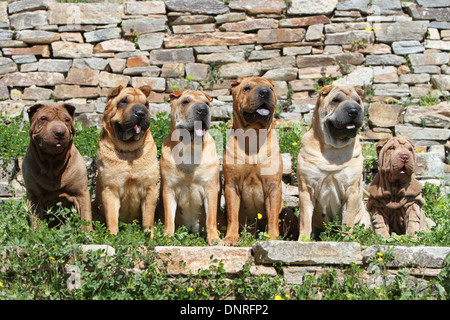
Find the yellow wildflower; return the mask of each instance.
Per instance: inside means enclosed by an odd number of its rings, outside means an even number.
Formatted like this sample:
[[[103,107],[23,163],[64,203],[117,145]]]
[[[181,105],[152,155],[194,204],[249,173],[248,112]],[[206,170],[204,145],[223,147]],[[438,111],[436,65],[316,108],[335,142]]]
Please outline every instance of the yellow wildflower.
[[[257,219],[262,219],[262,214],[260,213],[257,214]]]
[[[194,289],[190,287],[188,288],[187,289],[188,292],[192,292]]]
[[[274,300],[283,300],[281,296],[280,295],[276,295],[274,298]]]
[[[293,142],[292,145],[295,146],[299,143],[296,142]]]

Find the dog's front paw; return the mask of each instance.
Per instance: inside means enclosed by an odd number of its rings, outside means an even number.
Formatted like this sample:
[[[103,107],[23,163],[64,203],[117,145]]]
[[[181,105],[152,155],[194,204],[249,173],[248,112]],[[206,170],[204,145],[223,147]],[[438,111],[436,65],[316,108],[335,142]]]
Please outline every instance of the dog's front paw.
[[[239,238],[239,236],[226,236],[223,241],[223,244],[227,246],[236,246],[238,242]]]

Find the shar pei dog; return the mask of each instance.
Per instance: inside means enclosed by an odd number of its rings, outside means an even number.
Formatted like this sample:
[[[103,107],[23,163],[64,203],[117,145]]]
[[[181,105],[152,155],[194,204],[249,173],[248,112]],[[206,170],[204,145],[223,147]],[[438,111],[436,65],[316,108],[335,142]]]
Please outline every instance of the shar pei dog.
[[[83,220],[88,222],[81,227],[85,230],[92,230],[92,222],[91,204],[88,186],[87,169],[82,157],[73,143],[75,128],[73,122],[75,107],[69,104],[53,105],[36,104],[27,110],[30,121],[30,143],[23,164],[23,175],[28,201],[30,205],[30,221],[32,226],[36,226],[36,218],[42,219],[48,215],[53,215],[47,210],[55,207],[59,203],[64,207],[74,206]],[[50,223],[50,227],[59,224],[58,220]]]
[[[215,142],[209,131],[211,120],[210,103],[213,99],[208,95],[200,91],[188,90],[180,90],[170,94],[171,106],[171,124],[170,133],[164,141],[161,150],[160,168],[161,172],[161,196],[163,201],[165,228],[165,233],[173,233],[176,226],[185,225],[192,232],[197,232],[206,229],[207,233],[207,240],[210,245],[222,243],[218,235],[217,218],[219,208],[220,178],[220,165]]]
[[[103,132],[99,138],[98,161],[97,159],[98,173],[96,187],[96,197],[94,207],[99,215],[101,220],[105,220],[107,228],[112,234],[117,234],[119,221],[127,223],[137,220],[141,223],[144,231],[150,231],[153,236],[153,228],[155,212],[158,196],[159,165],[157,159],[157,148],[149,128],[150,124],[150,116],[147,98],[151,91],[151,86],[145,86],[138,88],[126,88],[119,86],[110,91],[103,117]]]
[[[223,157],[224,190],[225,194],[227,217],[227,231],[224,243],[232,246],[238,242],[240,226],[248,225],[260,230],[266,230],[273,240],[279,235],[278,223],[279,215],[282,208],[281,186],[282,174],[282,163],[280,151],[272,120],[274,115],[277,98],[272,80],[259,77],[238,78],[232,85],[233,107],[233,129],[229,137]]]
[[[414,176],[416,157],[413,144],[407,139],[400,136],[380,140],[377,144],[377,151],[379,162],[379,171],[372,182],[369,188],[369,199],[367,204],[367,208],[372,214],[372,221],[375,232],[388,239],[391,233],[402,234],[412,234],[416,231],[429,231],[435,224],[432,220],[426,217],[425,213],[421,208],[425,202],[421,195],[422,186]]]
[[[354,224],[363,224],[367,227],[371,226],[371,221],[363,203],[363,186],[362,182],[363,158],[360,142],[356,134],[363,123],[364,111],[361,98],[362,92],[352,87],[328,85],[320,91],[314,112],[311,128],[304,135],[302,139],[302,147],[298,155],[297,174],[299,185],[299,241],[303,238],[310,238],[312,232],[316,233],[323,229],[323,223],[339,217],[343,225],[353,228]]]

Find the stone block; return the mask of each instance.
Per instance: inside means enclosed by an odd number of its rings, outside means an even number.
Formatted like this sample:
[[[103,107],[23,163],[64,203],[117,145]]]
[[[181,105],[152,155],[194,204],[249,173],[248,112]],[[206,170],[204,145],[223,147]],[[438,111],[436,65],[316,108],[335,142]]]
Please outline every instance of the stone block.
[[[400,75],[400,83],[414,84],[423,83],[428,83],[430,80],[430,75],[425,73],[417,74],[408,74],[410,73],[406,74]]]
[[[410,61],[411,61],[411,65],[414,67],[418,65],[441,65],[446,64],[449,62],[449,58],[448,54],[444,53],[432,52],[431,53],[417,54],[413,54],[409,55]]]
[[[214,18],[216,23],[219,24],[234,22],[242,21],[246,19],[247,15],[243,12],[230,12],[232,13],[228,13],[221,15],[215,16]],[[234,3],[237,2],[239,1],[234,1]]]
[[[80,59],[74,59],[73,62],[72,67],[78,69],[87,69],[100,70],[100,71],[105,69],[108,64],[108,60],[107,59],[97,58],[82,58]]]
[[[387,54],[383,55],[370,55],[366,56],[366,63],[364,63],[368,66],[373,65],[380,65],[384,66],[388,65],[399,66],[406,63],[406,59],[404,57],[397,55],[390,54]]]
[[[61,99],[84,98],[94,98],[99,97],[100,93],[100,89],[97,87],[81,87],[78,85],[69,85],[64,84],[60,85],[56,85],[53,94],[56,98]]]
[[[47,72],[68,72],[72,65],[72,60],[66,59],[40,59],[38,63],[38,71]]]
[[[275,58],[280,56],[280,51],[278,50],[253,50],[248,58],[249,61],[262,60],[268,59]]]
[[[398,98],[408,96],[410,95],[409,86],[406,84],[374,84],[373,87],[375,96],[381,96],[394,97]]]
[[[259,76],[261,72],[261,62],[249,62],[247,63],[232,63],[221,66],[218,70],[218,76],[224,78],[235,78],[253,76]]]
[[[399,21],[392,23],[381,23],[375,25],[375,37],[377,42],[390,43],[398,41],[409,41],[407,40],[423,41],[428,27],[429,21]]]
[[[357,86],[361,87],[371,85],[374,77],[374,73],[372,68],[366,67],[362,67],[364,68],[359,68],[355,70],[349,74],[344,76],[341,78],[334,81],[334,84],[337,85]]]
[[[167,272],[172,275],[186,275],[195,274],[202,270],[208,270],[210,266],[219,266],[219,263],[223,264],[224,271],[228,274],[236,274],[243,271],[244,266],[252,262],[251,248],[244,248],[217,246],[211,247],[197,247],[157,246],[154,251],[160,257],[161,261],[167,268]]]
[[[333,12],[336,7],[338,0],[325,0],[321,1],[309,0],[291,0],[290,5],[287,12],[294,15],[298,14],[303,15],[313,15],[322,14],[327,15]]]
[[[237,22],[225,23],[220,26],[220,31],[233,32],[244,32],[253,31],[261,29],[273,29],[278,27],[278,21],[274,19],[268,18],[261,18],[263,19],[258,19],[246,20]]]
[[[31,72],[25,73],[16,72],[5,74],[0,80],[0,86],[3,85],[13,87],[26,87],[34,85],[43,86],[54,86],[60,84],[64,82],[64,75],[60,73],[54,72]]]
[[[235,10],[244,11],[250,14],[262,14],[273,13],[280,14],[286,9],[286,5],[285,1],[279,0],[235,0],[237,1],[232,1],[228,3],[229,8]]]
[[[113,39],[111,40],[107,40],[99,43],[95,45],[94,50],[93,48],[94,53],[116,52],[125,52],[134,51],[136,50],[135,45],[133,42],[127,40],[121,39]]]
[[[186,66],[186,76],[190,76],[191,77],[195,80],[208,80],[209,74],[209,66],[208,64],[196,63],[187,63]]]
[[[308,41],[319,41],[322,39],[323,33],[323,24],[316,24],[308,27],[305,37],[305,40]]]
[[[450,90],[450,75],[432,75],[431,78],[431,80],[435,87],[442,90]]]
[[[104,71],[101,71],[99,75],[99,85],[102,87],[112,88],[121,85],[124,87],[126,87],[131,79],[130,76],[127,76],[119,74],[115,74]]]
[[[213,46],[232,45],[236,45],[251,44],[256,42],[257,38],[255,34],[239,32],[217,32],[213,33],[205,33],[191,34],[189,38],[186,38],[186,36],[181,34],[175,34],[168,36],[164,39],[164,44],[166,48],[175,48],[181,46]]]
[[[175,34],[182,34],[195,33],[210,32],[214,32],[216,29],[215,24],[210,23],[212,24],[203,24],[183,25],[176,25],[172,26],[172,29]],[[238,31],[240,30],[235,30]]]
[[[81,69],[71,68],[68,73],[65,82],[68,84],[72,84],[90,86],[97,86],[99,82],[99,72],[98,70],[90,69]]]
[[[131,80],[130,84],[131,86],[136,88],[141,87],[145,85],[149,85],[152,87],[152,91],[159,92],[164,92],[166,89],[166,81],[164,78],[148,77],[132,77]]]
[[[53,53],[53,57],[72,58],[82,58],[91,57],[93,53],[93,48],[94,48],[92,44],[82,43],[78,44],[78,43],[69,42],[65,41],[56,41],[51,44],[52,49]]]
[[[198,54],[197,57],[197,61],[202,63],[209,64],[221,65],[231,63],[241,63],[245,62],[245,56],[243,51],[239,51],[237,52],[226,52],[220,53],[202,54]]]
[[[115,3],[58,3],[49,3],[48,19],[49,24],[62,25],[97,25],[118,24],[122,21],[119,5]]]
[[[374,126],[379,127],[393,127],[397,124],[399,116],[403,109],[402,105],[398,105],[375,103],[371,103],[368,110],[369,118],[370,123]]]
[[[223,14],[229,11],[227,7],[222,1],[216,0],[198,0],[194,2],[187,0],[170,0],[166,2],[166,6],[170,11],[181,12],[189,12],[193,14],[205,14],[214,15]]]
[[[270,29],[258,30],[257,37],[257,43],[269,43],[290,42],[299,42],[303,40],[305,33],[305,29],[287,29],[281,28],[283,29]]]
[[[161,65],[167,63],[192,63],[196,61],[194,57],[192,48],[183,48],[181,49],[165,49],[155,50],[151,51],[150,56],[150,60],[151,64],[157,65]]]
[[[14,72],[18,70],[16,63],[11,59],[10,58],[0,57],[0,75],[9,73]]]
[[[124,4],[124,8],[125,14],[130,15],[146,15],[161,14],[165,14],[166,10],[165,1],[148,1],[146,2],[125,2]]]
[[[295,27],[305,27],[317,24],[329,24],[332,22],[331,21],[327,16],[323,15],[316,15],[318,16],[304,17],[300,17],[281,19],[279,23],[281,28],[282,27],[288,27],[286,28]]]
[[[429,49],[433,49],[445,51],[450,51],[450,41],[438,40],[426,40],[424,43],[425,48]]]
[[[270,69],[262,76],[265,78],[271,79],[275,81],[291,81],[297,79],[298,72],[298,68],[281,68],[277,69]]]
[[[110,28],[100,29],[88,32],[84,32],[83,36],[84,34],[85,41],[89,43],[94,42],[99,42],[108,40],[117,39],[121,37],[121,29],[117,27],[118,28]]]
[[[138,45],[140,50],[147,50],[160,49],[162,46],[164,39],[164,33],[150,33],[139,36],[138,42]]]
[[[18,31],[16,34],[16,40],[19,40],[24,42],[28,44],[47,44],[51,43],[60,39],[60,34],[56,32],[53,32],[41,30],[21,30],[23,31]]]
[[[334,45],[351,44],[356,41],[363,40],[369,44],[374,42],[374,35],[372,31],[366,30],[352,30],[352,31],[330,34],[326,34],[326,38],[324,43],[327,45]]]
[[[348,265],[353,263],[358,264],[362,263],[361,247],[359,243],[351,242],[310,242],[288,241],[266,241],[255,243],[252,247],[256,263],[267,264],[279,263],[293,265]]]
[[[47,19],[47,11],[36,11],[34,12],[26,12],[22,13],[14,14],[9,17],[10,21],[10,25],[12,29],[17,30],[29,29],[33,29],[34,27],[46,25],[48,24]]]
[[[31,47],[29,47],[5,48],[3,50],[3,54],[6,55],[35,55],[45,57],[50,57],[50,50],[48,45],[35,45]]]
[[[406,113],[404,115],[404,122],[407,123],[418,126],[422,126],[424,121],[426,126],[431,127],[446,128],[450,128],[450,114],[448,110],[450,110],[450,103],[446,102],[443,102],[435,106],[429,106],[425,107],[419,106],[410,106],[406,109]]]
[[[445,260],[450,253],[450,248],[446,247],[412,246],[414,247],[398,246],[375,245],[369,247],[363,251],[363,259],[364,263],[369,263],[370,260],[377,256],[378,251],[383,254],[389,251],[393,253],[394,259],[386,261],[386,265],[389,267],[401,268],[406,267],[440,268],[445,267]]]
[[[262,60],[261,63],[261,70],[265,71],[273,69],[286,68],[295,68],[296,66],[296,61],[295,57],[291,56],[284,56],[280,57],[276,57],[271,59]]]
[[[9,4],[7,4],[8,14],[12,14],[24,11],[47,10],[49,1],[45,0],[27,0],[25,1],[16,1]]]
[[[33,86],[29,87],[26,87],[22,96],[23,101],[24,100],[33,100],[37,101],[42,100],[47,100],[51,98],[53,91],[50,89]]]
[[[373,67],[374,82],[377,83],[390,83],[397,82],[399,81],[399,77],[397,73],[397,69],[393,66],[386,66],[382,67],[378,66]]]
[[[158,76],[160,72],[160,68],[155,66],[141,66],[137,67],[133,67],[124,69],[123,74],[126,75],[141,75],[145,74],[147,76]]]
[[[143,34],[157,32],[165,31],[167,28],[166,23],[168,19],[164,16],[162,17],[144,18],[138,19],[124,20],[122,23],[122,30],[128,35],[133,35],[136,31],[139,35]]]
[[[450,138],[450,129],[426,128],[408,126],[400,125],[395,126],[395,131],[396,135],[401,135],[407,137],[412,140],[432,140],[445,141]]]
[[[419,41],[398,41],[392,43],[392,48],[395,54],[401,55],[414,54],[419,53],[424,51],[425,49],[421,44]]]

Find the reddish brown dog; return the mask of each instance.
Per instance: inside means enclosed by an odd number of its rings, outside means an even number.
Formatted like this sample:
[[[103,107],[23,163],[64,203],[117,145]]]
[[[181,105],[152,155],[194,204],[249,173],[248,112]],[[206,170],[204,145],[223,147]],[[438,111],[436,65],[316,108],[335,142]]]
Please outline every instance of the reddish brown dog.
[[[282,174],[282,160],[276,134],[272,127],[272,122],[275,110],[277,97],[272,80],[259,77],[238,78],[232,85],[233,105],[233,130],[227,143],[223,158],[223,173],[225,181],[225,194],[228,224],[226,236],[224,240],[225,244],[234,245],[238,242],[240,226],[257,224],[257,229],[268,232],[272,240],[279,236],[278,221],[279,215],[282,208],[281,186]],[[258,219],[258,213],[262,215],[262,219]]]
[[[143,230],[153,232],[155,209],[158,197],[158,191],[159,167],[157,159],[157,149],[150,130],[150,117],[147,99],[151,91],[151,86],[144,86],[138,89],[118,87],[113,89],[109,95],[103,119],[103,132],[99,139],[98,164],[98,174],[96,188],[95,208],[106,221],[107,228],[113,234],[118,233],[118,220],[128,223],[137,220],[141,222]]]
[[[84,230],[92,230],[92,219],[90,197],[88,188],[87,169],[82,157],[73,143],[75,129],[73,122],[75,107],[69,104],[57,105],[50,105],[36,104],[28,110],[30,122],[30,143],[23,164],[23,175],[29,203],[31,207],[30,216],[31,223],[34,227],[36,217],[43,219],[46,210],[55,207],[58,202],[65,207],[74,205],[76,209],[80,214],[82,220],[88,221],[88,225],[82,225]]]
[[[421,191],[422,187],[414,175],[416,157],[413,144],[408,139],[399,136],[380,140],[377,144],[377,151],[379,162],[379,171],[372,182],[369,188],[369,199],[367,205],[368,210],[372,212],[372,221],[375,232],[388,239],[391,233],[402,234],[411,234],[417,231],[429,231],[435,224],[432,220],[426,217],[425,213],[421,208],[425,202],[421,195]]]
[[[220,165],[216,150],[215,142],[209,132],[211,116],[210,107],[211,97],[201,91],[187,90],[180,90],[170,94],[171,104],[171,128],[170,133],[163,143],[161,150],[161,193],[165,214],[165,233],[173,233],[176,226],[185,225],[191,232],[197,232],[204,228],[207,232],[207,240],[210,245],[222,243],[218,235],[217,225],[218,203],[220,188]]]

